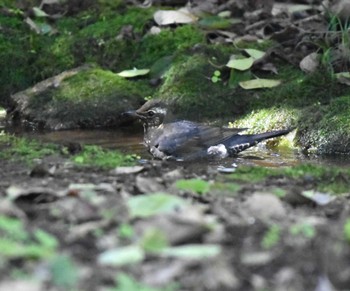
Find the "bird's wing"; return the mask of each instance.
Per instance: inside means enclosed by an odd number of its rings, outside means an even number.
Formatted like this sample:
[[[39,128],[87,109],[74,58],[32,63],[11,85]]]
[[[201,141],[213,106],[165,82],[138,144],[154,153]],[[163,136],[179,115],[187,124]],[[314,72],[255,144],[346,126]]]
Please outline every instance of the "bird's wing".
[[[185,157],[193,154],[194,153],[206,152],[207,148],[213,145],[219,144],[228,138],[245,129],[226,129],[208,126],[189,121],[178,121],[170,123],[163,124],[163,130],[158,132],[158,134],[152,139],[152,144],[157,146],[158,150],[170,156]]]
[[[245,128],[226,128],[216,127],[204,125],[198,125],[199,129],[199,131],[198,142],[204,146],[204,147],[208,147],[222,143],[227,139],[247,129]]]

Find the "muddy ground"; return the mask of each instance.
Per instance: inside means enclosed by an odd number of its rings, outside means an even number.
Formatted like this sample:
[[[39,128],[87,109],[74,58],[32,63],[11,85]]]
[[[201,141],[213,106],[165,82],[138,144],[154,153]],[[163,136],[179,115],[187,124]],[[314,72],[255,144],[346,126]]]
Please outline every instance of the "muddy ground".
[[[0,212],[1,220],[9,219],[14,228],[8,229],[0,222],[2,251],[1,261],[0,290],[111,290],[343,290],[350,290],[350,258],[349,235],[346,231],[346,220],[349,215],[349,194],[330,196],[326,193],[319,199],[314,195],[304,195],[306,190],[315,190],[321,181],[304,167],[299,169],[300,175],[287,175],[282,165],[273,174],[259,175],[256,167],[245,166],[254,163],[254,158],[248,155],[226,162],[226,166],[235,161],[237,167],[233,173],[218,172],[218,163],[189,164],[148,160],[131,167],[108,170],[74,165],[70,160],[61,156],[49,156],[37,162],[41,166],[29,165],[1,159],[0,186],[1,199]],[[38,228],[50,236],[41,238],[37,234]],[[348,181],[349,177],[343,173],[339,178]],[[20,222],[21,228],[14,221]]]

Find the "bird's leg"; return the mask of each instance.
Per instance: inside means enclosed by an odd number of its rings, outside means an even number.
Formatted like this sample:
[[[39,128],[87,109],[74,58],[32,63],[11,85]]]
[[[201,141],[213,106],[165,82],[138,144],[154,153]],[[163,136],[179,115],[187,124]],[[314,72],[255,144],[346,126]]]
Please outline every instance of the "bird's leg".
[[[156,146],[151,146],[149,150],[150,152],[155,158],[160,159],[165,159],[167,156],[157,148],[157,144]]]

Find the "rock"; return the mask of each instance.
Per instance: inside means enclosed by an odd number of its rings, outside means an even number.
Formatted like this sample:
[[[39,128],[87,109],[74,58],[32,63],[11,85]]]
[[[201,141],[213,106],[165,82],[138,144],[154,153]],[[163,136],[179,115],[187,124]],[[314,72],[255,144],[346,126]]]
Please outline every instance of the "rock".
[[[214,224],[210,216],[204,214],[202,209],[193,206],[189,206],[181,211],[178,211],[174,213],[160,215],[152,217],[146,220],[138,220],[134,226],[136,231],[141,238],[146,230],[154,228],[162,232],[165,236],[170,245],[174,245],[197,242],[202,240],[204,236],[211,231],[210,227],[215,229],[219,225]]]
[[[144,170],[144,167],[142,166],[126,166],[122,167],[118,167],[114,169],[111,173],[117,175],[125,175],[136,174]]]
[[[178,169],[176,169],[171,171],[170,171],[164,174],[162,178],[163,178],[164,181],[169,182],[173,182],[177,180],[178,180],[183,177],[183,173]]]
[[[34,166],[30,172],[30,177],[42,178],[48,176],[52,175],[51,174],[49,171],[49,170],[46,165],[42,164],[38,164]]]
[[[244,205],[248,210],[253,217],[263,220],[277,219],[285,216],[286,212],[281,200],[272,194],[266,193],[255,193],[245,201]]]
[[[246,266],[252,267],[263,266],[268,264],[274,259],[274,255],[270,252],[268,251],[254,252],[248,251],[250,252],[242,253],[240,259],[242,264]]]
[[[142,193],[152,193],[161,192],[163,189],[164,191],[164,186],[160,184],[156,178],[148,178],[140,176],[137,176],[136,179],[136,186],[139,192]]]
[[[350,16],[350,4],[348,0],[335,0],[337,1],[333,1],[331,6],[330,9],[331,12],[345,22],[349,20]]]
[[[146,83],[131,82],[110,71],[91,66],[83,66],[67,71],[38,83],[32,87],[11,96],[11,102],[14,108],[8,115],[7,120],[13,123],[36,128],[55,130],[78,128],[92,128],[99,127],[116,126],[124,121],[120,114],[132,108],[137,108],[143,100],[143,96],[147,95],[151,89]]]
[[[42,290],[42,284],[33,280],[21,280],[7,281],[8,280],[1,282],[0,287],[0,291],[9,291],[7,290],[18,291],[24,290],[31,291],[35,291]]]
[[[300,63],[299,66],[301,69],[303,71],[307,73],[311,73],[315,72],[318,68],[320,64],[320,56],[315,52],[313,52],[303,58]]]

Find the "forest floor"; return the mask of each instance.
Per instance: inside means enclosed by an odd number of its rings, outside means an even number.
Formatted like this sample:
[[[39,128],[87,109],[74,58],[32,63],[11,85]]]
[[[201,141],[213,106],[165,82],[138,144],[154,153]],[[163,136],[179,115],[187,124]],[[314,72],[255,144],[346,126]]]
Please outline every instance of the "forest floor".
[[[149,160],[125,167],[106,169],[100,167],[76,165],[65,153],[51,153],[37,160],[37,165],[1,158],[0,187],[1,199],[0,214],[1,290],[160,290],[349,290],[350,223],[348,219],[350,202],[347,188],[350,178],[347,168],[335,168],[296,162],[292,165],[279,160],[279,167],[272,167],[271,159],[276,164],[276,154],[272,151],[260,149],[221,163],[204,161],[194,164]],[[271,158],[258,158],[260,151],[265,151]],[[270,167],[256,167],[257,161],[266,166]]]

